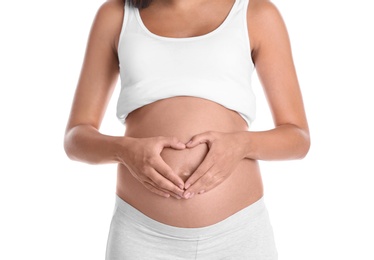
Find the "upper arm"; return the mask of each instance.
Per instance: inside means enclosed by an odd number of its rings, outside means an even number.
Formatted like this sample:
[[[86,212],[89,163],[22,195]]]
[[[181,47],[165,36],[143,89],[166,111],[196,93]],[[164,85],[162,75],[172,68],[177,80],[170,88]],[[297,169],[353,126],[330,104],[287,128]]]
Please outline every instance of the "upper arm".
[[[119,71],[118,57],[116,48],[119,34],[121,29],[123,14],[123,5],[122,1],[110,0],[101,5],[97,12],[92,25],[88,39],[86,50],[73,102],[67,127],[68,130],[77,125],[84,124],[88,124],[98,129],[99,128],[108,103],[118,79]]]
[[[292,56],[290,41],[286,27],[281,15],[275,6],[269,0],[251,0],[248,9],[248,27],[250,38],[252,45],[252,56],[255,64],[258,77],[263,87],[274,119],[275,125],[289,124],[293,124],[308,131],[308,129],[302,97],[298,81]]]

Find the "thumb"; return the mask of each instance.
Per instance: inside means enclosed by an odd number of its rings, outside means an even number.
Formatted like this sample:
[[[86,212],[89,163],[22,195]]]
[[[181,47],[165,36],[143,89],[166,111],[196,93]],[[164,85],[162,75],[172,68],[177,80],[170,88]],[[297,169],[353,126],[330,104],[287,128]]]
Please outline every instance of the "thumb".
[[[209,147],[212,141],[212,135],[208,133],[210,132],[206,132],[204,133],[198,134],[192,137],[189,142],[186,143],[186,147],[188,148],[192,148],[200,144],[205,143],[207,143]]]
[[[177,149],[181,150],[186,148],[186,145],[175,137],[167,137],[164,139],[163,146],[166,147],[171,147],[169,148]]]

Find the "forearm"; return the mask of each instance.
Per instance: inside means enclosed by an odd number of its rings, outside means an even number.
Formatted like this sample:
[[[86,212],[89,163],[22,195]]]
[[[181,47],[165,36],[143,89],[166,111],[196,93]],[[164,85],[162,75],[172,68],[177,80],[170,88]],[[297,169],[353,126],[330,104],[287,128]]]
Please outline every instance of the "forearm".
[[[258,160],[281,160],[302,159],[308,152],[310,145],[310,141],[309,132],[294,125],[286,124],[267,131],[253,132],[244,132],[244,142],[246,158]]]
[[[119,137],[104,135],[100,133],[97,129],[89,125],[78,125],[67,131],[65,135],[64,144],[65,151],[70,159],[87,163],[92,164],[119,163],[121,162],[121,154],[126,146],[126,142],[128,141],[129,137]]]

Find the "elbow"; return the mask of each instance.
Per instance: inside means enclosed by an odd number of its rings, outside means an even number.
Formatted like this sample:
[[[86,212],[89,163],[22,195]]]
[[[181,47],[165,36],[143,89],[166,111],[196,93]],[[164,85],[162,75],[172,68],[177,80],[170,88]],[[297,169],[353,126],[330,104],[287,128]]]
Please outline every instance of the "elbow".
[[[75,161],[77,160],[75,156],[74,155],[74,154],[69,147],[65,144],[64,145],[64,150],[67,157],[71,160]]]
[[[70,139],[72,139],[70,134],[68,133],[70,132],[66,132],[64,138],[63,142],[63,146],[65,153],[69,159],[73,160],[77,160],[76,159],[74,155],[74,150],[72,146],[73,141]]]
[[[88,133],[84,126],[76,126],[66,130],[63,142],[63,147],[66,154],[69,159],[75,161],[81,162],[94,165],[102,163],[99,157],[92,153],[92,146],[90,146],[90,140],[87,140]]]
[[[78,139],[77,134],[74,128],[71,129],[66,131],[64,136],[63,145],[63,146],[65,153],[69,159],[75,161],[79,161],[78,152],[78,148],[79,140],[76,139]]]
[[[305,158],[308,153],[310,149],[311,144],[310,135],[308,131],[302,131],[300,143],[299,141],[299,151],[298,155],[296,159],[300,159],[300,160]]]

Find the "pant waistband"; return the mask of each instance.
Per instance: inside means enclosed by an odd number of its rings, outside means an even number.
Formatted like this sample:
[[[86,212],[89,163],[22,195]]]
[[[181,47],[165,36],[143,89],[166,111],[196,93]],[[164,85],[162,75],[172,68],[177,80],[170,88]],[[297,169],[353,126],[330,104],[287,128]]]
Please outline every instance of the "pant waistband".
[[[168,225],[157,221],[149,217],[126,202],[116,195],[116,209],[119,209],[127,218],[143,227],[146,227],[159,233],[171,236],[174,236],[182,238],[190,238],[203,237],[205,236],[210,237],[227,233],[232,232],[235,230],[239,229],[245,225],[249,225],[254,222],[259,217],[263,214],[267,214],[267,210],[264,201],[264,196],[257,201],[245,208],[239,211],[225,219],[215,224],[203,227],[193,228],[185,228]]]

